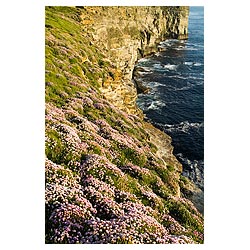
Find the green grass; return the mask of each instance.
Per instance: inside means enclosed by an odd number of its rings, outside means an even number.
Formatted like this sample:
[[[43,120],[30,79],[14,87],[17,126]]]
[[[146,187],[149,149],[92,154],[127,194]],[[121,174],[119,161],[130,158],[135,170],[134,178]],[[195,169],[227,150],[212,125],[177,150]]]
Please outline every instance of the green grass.
[[[60,137],[57,131],[53,130],[50,130],[49,132],[48,130],[46,134],[49,139],[50,137],[51,144],[55,145],[54,148],[54,150],[51,145],[46,144],[45,147],[45,152],[48,159],[58,164],[62,163],[63,161],[63,156],[64,146],[60,139]]]
[[[174,218],[182,225],[187,228],[192,228],[190,229],[196,230],[202,232],[203,230],[203,226],[201,226],[199,222],[193,217],[193,215],[188,207],[182,203],[177,201],[169,201],[167,206],[169,210],[170,215]]]
[[[46,7],[46,19],[45,23],[46,31],[46,36],[45,59],[46,70],[51,72],[46,73],[45,80],[47,82],[52,82],[53,84],[49,86],[46,86],[46,102],[53,102],[58,107],[62,107],[68,98],[75,97],[77,91],[86,91],[80,86],[70,86],[69,84],[70,78],[86,79],[90,85],[96,89],[100,88],[100,85],[97,80],[107,74],[106,69],[100,69],[98,62],[103,61],[103,56],[95,47],[90,45],[86,36],[81,28],[80,21],[80,13],[77,8],[63,7]],[[70,88],[65,88],[64,86],[68,86]],[[63,93],[67,93],[67,97]]]

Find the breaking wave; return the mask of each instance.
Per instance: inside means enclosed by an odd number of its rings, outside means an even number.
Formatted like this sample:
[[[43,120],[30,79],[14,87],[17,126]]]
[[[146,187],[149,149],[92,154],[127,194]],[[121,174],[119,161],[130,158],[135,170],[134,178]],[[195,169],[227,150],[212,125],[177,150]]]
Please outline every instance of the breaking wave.
[[[167,64],[163,66],[165,67],[164,68],[168,69],[169,70],[176,70],[178,66],[179,65]]]
[[[185,133],[189,133],[190,131],[190,129],[197,129],[204,128],[204,124],[203,122],[201,123],[194,123],[186,121],[184,121],[177,124],[171,124],[173,125],[168,124],[160,125],[163,126],[165,131],[170,132],[172,132],[181,131]]]
[[[141,103],[140,107],[145,111],[154,110],[161,110],[162,108],[163,107],[167,105],[160,100],[152,100],[150,101],[149,101]]]

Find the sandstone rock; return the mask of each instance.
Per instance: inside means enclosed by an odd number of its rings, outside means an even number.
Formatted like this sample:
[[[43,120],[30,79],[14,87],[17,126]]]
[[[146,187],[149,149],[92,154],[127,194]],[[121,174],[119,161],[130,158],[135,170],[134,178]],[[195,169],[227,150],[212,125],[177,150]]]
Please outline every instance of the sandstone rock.
[[[88,24],[88,29],[93,37],[93,43],[104,51],[108,58],[113,64],[116,69],[122,72],[122,76],[114,81],[107,82],[102,86],[101,90],[110,101],[121,109],[130,113],[138,114],[139,112],[135,103],[137,91],[135,83],[127,84],[132,79],[135,62],[140,58],[157,51],[157,45],[162,41],[168,38],[186,39],[188,35],[187,29],[188,25],[188,21],[189,7],[122,7],[85,7],[81,16],[83,25]],[[139,85],[140,90],[148,91]],[[124,99],[124,93],[127,97]]]

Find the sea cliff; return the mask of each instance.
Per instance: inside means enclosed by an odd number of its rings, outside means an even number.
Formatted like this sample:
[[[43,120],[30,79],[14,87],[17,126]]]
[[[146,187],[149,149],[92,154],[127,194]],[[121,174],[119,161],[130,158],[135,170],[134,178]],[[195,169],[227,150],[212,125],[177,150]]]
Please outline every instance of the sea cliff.
[[[135,101],[137,97],[136,85],[131,81],[135,63],[138,59],[157,51],[157,45],[167,38],[171,38],[186,39],[188,35],[187,29],[188,25],[188,7],[145,7],[141,8],[131,7],[103,7],[99,8],[93,7],[84,7],[81,16],[84,29],[89,33],[92,38],[91,42],[105,53],[106,60],[108,60],[112,66],[116,79],[107,79],[102,84],[101,91],[105,94],[106,98],[112,102],[116,106],[128,113],[132,113],[139,114],[140,112],[135,105]]]
[[[184,197],[181,190],[187,190],[191,185],[190,181],[181,175],[182,166],[174,156],[170,137],[143,120],[143,113],[136,107],[137,89],[132,77],[135,63],[138,59],[156,51],[159,42],[168,38],[187,39],[188,7],[46,7],[46,77],[45,81],[46,89],[46,129],[45,133],[46,145],[46,195],[46,243],[203,243],[203,217],[190,200]]]

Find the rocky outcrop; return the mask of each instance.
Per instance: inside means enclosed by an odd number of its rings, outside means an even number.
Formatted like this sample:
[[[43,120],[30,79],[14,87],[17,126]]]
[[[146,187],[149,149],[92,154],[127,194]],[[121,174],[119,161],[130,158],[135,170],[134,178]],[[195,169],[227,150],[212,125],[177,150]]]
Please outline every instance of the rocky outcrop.
[[[91,34],[93,37],[93,44],[102,49],[115,70],[116,79],[108,80],[103,83],[101,90],[110,101],[116,106],[129,113],[139,114],[141,113],[137,108],[135,102],[137,96],[136,85],[131,81],[135,63],[138,59],[156,51],[158,43],[168,38],[186,39],[188,35],[188,19],[189,7],[84,7],[83,11],[81,15],[83,25],[87,31],[91,30]]]

